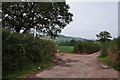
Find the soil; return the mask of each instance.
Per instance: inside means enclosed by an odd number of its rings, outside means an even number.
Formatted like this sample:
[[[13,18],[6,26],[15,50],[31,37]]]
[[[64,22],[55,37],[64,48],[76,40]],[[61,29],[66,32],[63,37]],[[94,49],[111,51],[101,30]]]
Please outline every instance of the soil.
[[[97,58],[98,54],[99,56],[99,51],[98,53],[88,54],[90,55],[86,54],[88,55],[83,54],[81,55],[82,54],[70,53],[56,53],[57,58],[55,59],[57,60],[55,60],[57,64],[54,66],[52,66],[46,69],[38,71],[38,72],[33,73],[26,76],[26,78],[118,78],[118,71],[115,70],[110,67],[104,68],[101,66],[108,66],[100,62]]]

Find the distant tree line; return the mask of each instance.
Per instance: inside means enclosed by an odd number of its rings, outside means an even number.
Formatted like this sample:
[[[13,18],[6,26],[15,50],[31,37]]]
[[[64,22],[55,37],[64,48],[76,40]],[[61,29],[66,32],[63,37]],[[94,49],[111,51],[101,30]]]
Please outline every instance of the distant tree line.
[[[69,41],[59,41],[58,44],[60,46],[74,46],[74,45],[77,41],[73,39]]]
[[[78,43],[80,42],[89,41],[94,41],[92,40],[77,40],[73,39],[69,41],[59,41],[56,43],[60,46],[73,46]]]

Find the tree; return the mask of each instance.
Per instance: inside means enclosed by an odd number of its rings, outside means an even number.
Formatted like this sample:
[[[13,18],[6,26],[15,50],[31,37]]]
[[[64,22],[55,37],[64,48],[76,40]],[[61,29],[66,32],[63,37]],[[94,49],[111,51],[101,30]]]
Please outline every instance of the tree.
[[[3,22],[2,24],[4,28],[8,28],[17,32],[20,32],[21,29],[24,29],[24,32],[22,33],[27,33],[30,29],[35,27],[35,25],[38,33],[39,31],[40,35],[49,35],[51,35],[49,36],[54,37],[58,36],[58,32],[59,34],[63,28],[64,30],[64,27],[72,21],[72,18],[73,14],[69,12],[69,7],[70,9],[69,5],[68,5],[64,2],[3,2],[2,5],[2,13],[3,11],[2,16],[3,16],[2,18]]]
[[[103,43],[101,52],[101,56],[107,56],[108,54],[107,45],[107,41],[110,41],[109,37],[110,38],[112,38],[110,33],[106,31],[102,31],[98,34],[96,34],[97,37],[99,41]]]
[[[106,31],[102,31],[98,34],[96,34],[97,37],[99,41],[101,41],[103,43],[110,40],[109,38],[112,38],[110,33]]]
[[[70,45],[69,43],[70,46],[74,46],[75,42],[75,40],[73,39],[71,40],[70,41]]]

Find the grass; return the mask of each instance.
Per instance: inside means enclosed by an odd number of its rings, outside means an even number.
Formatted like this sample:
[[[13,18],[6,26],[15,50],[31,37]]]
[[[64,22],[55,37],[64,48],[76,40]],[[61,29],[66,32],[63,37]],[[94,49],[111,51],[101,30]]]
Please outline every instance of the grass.
[[[44,63],[40,64],[36,63],[35,65],[35,63],[27,65],[25,67],[23,70],[17,71],[13,73],[8,74],[3,78],[23,78],[26,77],[24,76],[33,72],[35,72],[39,70],[38,67],[41,67],[41,69],[44,69],[50,66],[54,65],[54,63],[49,63],[51,62],[47,63]]]
[[[107,58],[108,57],[103,56],[99,56],[99,59],[106,64],[110,66],[114,66],[113,65]]]
[[[72,46],[58,46],[57,48],[61,51],[59,52],[68,53],[73,53],[74,47]]]
[[[114,64],[107,59],[107,57],[103,56],[98,56],[98,57],[102,62],[115,69],[116,70],[120,71],[120,67]]]

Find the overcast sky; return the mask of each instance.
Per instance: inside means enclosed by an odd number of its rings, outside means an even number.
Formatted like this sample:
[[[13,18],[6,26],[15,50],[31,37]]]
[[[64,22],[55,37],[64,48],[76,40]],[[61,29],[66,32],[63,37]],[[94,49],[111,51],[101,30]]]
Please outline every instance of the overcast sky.
[[[118,3],[116,2],[66,2],[69,4],[70,8],[70,12],[73,13],[74,17],[73,15],[73,22],[72,22],[66,27],[64,28],[66,29],[62,30],[62,33],[60,33],[67,36],[80,37],[90,39],[96,39],[96,34],[100,32],[105,30],[109,32],[110,32],[113,37],[117,37],[118,35]]]

